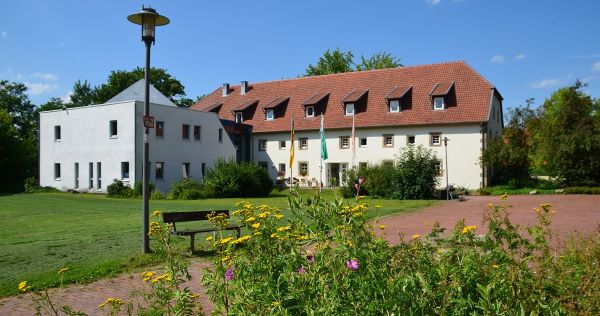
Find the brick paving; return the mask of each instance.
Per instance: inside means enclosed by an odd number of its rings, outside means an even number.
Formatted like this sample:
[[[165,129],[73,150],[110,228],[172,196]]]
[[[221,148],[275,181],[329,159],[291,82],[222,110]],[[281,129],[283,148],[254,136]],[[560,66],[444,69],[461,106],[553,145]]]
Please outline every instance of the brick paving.
[[[588,234],[599,229],[600,225],[600,196],[586,195],[543,195],[529,196],[522,196],[511,196],[507,201],[500,201],[499,197],[487,196],[480,196],[468,197],[467,201],[461,202],[456,201],[446,202],[421,210],[409,213],[390,216],[380,219],[380,223],[387,226],[385,230],[385,237],[391,242],[398,242],[402,235],[409,237],[414,234],[426,234],[430,229],[430,225],[437,221],[444,227],[452,228],[457,221],[464,218],[467,225],[481,225],[483,212],[489,202],[511,205],[511,219],[515,222],[524,225],[535,223],[535,213],[532,209],[542,203],[550,203],[556,212],[553,222],[551,226],[556,233],[558,238],[554,242],[557,246],[572,232]],[[57,289],[50,289],[49,293],[54,298],[60,297],[60,304],[67,304],[90,315],[101,315],[97,306],[109,297],[127,299],[131,290],[142,288],[144,284],[140,277],[140,273],[132,273],[83,285],[70,285],[61,290]],[[32,315],[34,311],[29,293],[0,299],[0,315]],[[209,263],[199,260],[192,262],[190,269],[194,278],[186,284],[191,290],[200,294],[205,311],[210,312],[213,305],[207,301],[199,282],[201,271]],[[479,226],[478,231],[484,230]]]

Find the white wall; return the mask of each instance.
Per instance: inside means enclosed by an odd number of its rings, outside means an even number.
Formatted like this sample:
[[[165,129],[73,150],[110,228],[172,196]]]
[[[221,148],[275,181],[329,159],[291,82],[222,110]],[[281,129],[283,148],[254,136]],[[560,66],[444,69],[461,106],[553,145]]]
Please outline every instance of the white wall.
[[[401,149],[407,145],[407,135],[415,136],[415,144],[432,150],[445,167],[445,157],[444,146],[430,146],[430,133],[441,132],[441,138],[448,137],[448,171],[449,183],[475,189],[481,186],[481,167],[479,162],[481,150],[481,137],[479,123],[469,125],[448,125],[405,127],[373,128],[357,128],[355,133],[356,139],[356,156],[354,160],[356,167],[361,162],[378,163],[384,160],[395,160]],[[290,135],[286,133],[265,133],[253,135],[252,152],[254,161],[267,161],[269,165],[269,171],[272,177],[276,176],[278,163],[286,163],[286,177],[290,176],[289,165],[289,157]],[[309,168],[308,179],[319,178],[320,150],[320,137],[318,131],[304,132],[298,130],[295,134],[295,146],[294,177],[298,177],[298,161],[309,161]],[[329,163],[346,163],[350,167],[352,163],[352,146],[348,149],[340,149],[339,136],[351,136],[351,129],[333,130],[325,130],[329,160],[324,161],[323,178],[326,185],[326,170]],[[393,134],[394,147],[383,147],[383,134]],[[308,137],[308,150],[302,150],[298,149],[298,138]],[[260,139],[267,139],[267,151],[258,151],[258,143]],[[367,137],[367,147],[359,147],[359,137]],[[286,150],[279,150],[279,140],[286,140]],[[445,174],[440,177],[440,187],[445,187]]]

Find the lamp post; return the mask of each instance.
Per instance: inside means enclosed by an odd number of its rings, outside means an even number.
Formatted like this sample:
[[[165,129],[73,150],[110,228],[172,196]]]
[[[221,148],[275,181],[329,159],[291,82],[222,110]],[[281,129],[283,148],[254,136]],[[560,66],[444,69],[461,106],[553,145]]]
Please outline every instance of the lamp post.
[[[142,40],[145,44],[146,48],[145,79],[145,92],[143,121],[144,125],[144,133],[143,140],[144,144],[143,153],[143,163],[142,167],[143,173],[142,199],[143,221],[143,252],[148,253],[150,252],[148,231],[149,233],[149,187],[148,183],[149,179],[149,129],[154,127],[153,120],[149,115],[149,96],[150,74],[150,47],[155,41],[155,27],[168,24],[171,21],[167,18],[158,14],[155,9],[143,6],[140,12],[132,14],[127,17],[130,22],[141,26],[142,30]]]
[[[445,166],[446,184],[446,194],[447,200],[451,199],[450,198],[449,191],[448,172],[448,162],[447,147],[447,143],[449,139],[446,137],[443,138],[443,139],[445,150]]]

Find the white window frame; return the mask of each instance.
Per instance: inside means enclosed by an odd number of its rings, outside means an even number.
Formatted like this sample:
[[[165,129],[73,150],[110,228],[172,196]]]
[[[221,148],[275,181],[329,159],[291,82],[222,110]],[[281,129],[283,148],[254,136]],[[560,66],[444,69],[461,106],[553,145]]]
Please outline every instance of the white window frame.
[[[59,163],[54,163],[54,180],[56,181],[60,181],[61,179],[61,164]]]
[[[236,113],[235,116],[235,122],[239,124],[243,123],[243,112],[239,111],[241,112],[234,112]]]
[[[287,149],[287,142],[284,140],[280,140],[279,143],[279,149],[283,150],[286,149]]]
[[[345,115],[348,116],[353,116],[355,113],[355,104],[353,103],[346,103],[345,106]],[[351,108],[351,112],[350,110]]]
[[[400,102],[399,100],[390,100],[389,103],[389,112],[393,113],[397,113],[401,111],[401,107]],[[395,105],[395,109],[393,109],[393,104]]]
[[[342,149],[349,149],[350,147],[350,137],[348,136],[340,136],[339,141],[339,148]]]
[[[123,161],[125,162],[121,162],[121,180],[124,181],[129,181],[130,177],[130,165],[128,161]],[[127,173],[125,173],[125,166],[127,166]]]
[[[267,109],[266,112],[266,120],[269,121],[274,120],[274,109]]]
[[[412,135],[407,135],[406,137],[406,141],[407,145],[417,144],[416,143],[416,136]],[[411,144],[410,140],[411,136],[413,138],[413,142]]]
[[[440,133],[431,133],[430,136],[430,146],[441,146],[442,136],[442,134]],[[437,142],[436,140],[437,138]]]
[[[299,138],[298,141],[298,146],[300,150],[304,150],[308,149],[308,138]],[[304,142],[304,147],[303,145]]]
[[[444,97],[435,97],[433,101],[433,109],[436,110],[441,110],[445,109],[445,102]],[[438,100],[441,100],[441,103],[438,102]]]
[[[359,140],[359,147],[364,148],[366,148],[368,143],[367,137],[360,137]],[[363,146],[363,143],[362,145],[363,139],[365,144]]]
[[[259,139],[258,142],[258,150],[261,151],[266,151],[267,149],[267,139]]]
[[[387,148],[391,148],[394,147],[394,135],[390,134],[384,134],[383,137],[383,147]],[[390,143],[389,144],[385,141],[389,138],[390,139]]]
[[[314,117],[315,115],[315,113],[314,106],[306,106],[305,111],[305,116],[308,117]]]

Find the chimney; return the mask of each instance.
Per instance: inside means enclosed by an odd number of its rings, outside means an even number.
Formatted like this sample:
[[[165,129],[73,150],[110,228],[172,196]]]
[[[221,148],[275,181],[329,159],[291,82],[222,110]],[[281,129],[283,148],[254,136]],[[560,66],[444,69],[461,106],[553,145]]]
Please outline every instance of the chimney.
[[[222,96],[227,96],[229,93],[229,83],[223,83],[223,87]]]
[[[241,81],[240,90],[241,94],[243,95],[247,93],[248,89],[248,81]]]

